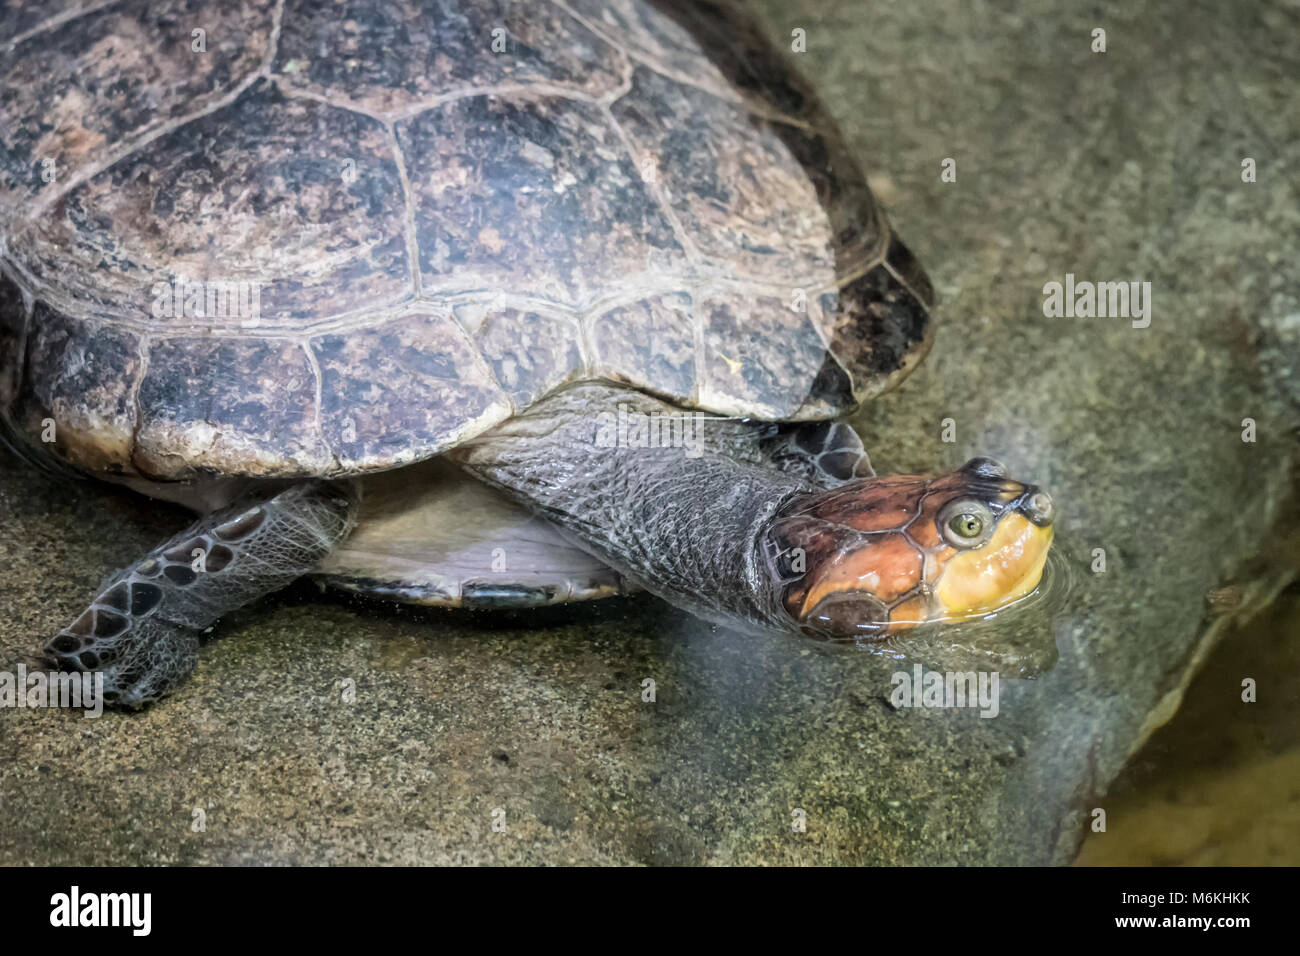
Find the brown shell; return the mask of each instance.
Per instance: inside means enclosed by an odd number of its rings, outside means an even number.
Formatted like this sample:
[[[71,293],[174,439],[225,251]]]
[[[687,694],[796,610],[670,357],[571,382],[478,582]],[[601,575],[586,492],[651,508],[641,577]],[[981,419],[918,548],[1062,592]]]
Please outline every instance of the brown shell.
[[[929,348],[931,287],[913,257],[891,234],[857,167],[810,93],[746,20],[722,5],[636,0],[470,0],[466,3],[140,0],[85,5],[20,3],[0,29],[0,411],[32,440],[52,418],[60,455],[84,467],[165,479],[207,474],[352,474],[426,458],[480,432],[568,382],[603,377],[718,413],[773,419],[813,419],[839,414],[897,382]]]

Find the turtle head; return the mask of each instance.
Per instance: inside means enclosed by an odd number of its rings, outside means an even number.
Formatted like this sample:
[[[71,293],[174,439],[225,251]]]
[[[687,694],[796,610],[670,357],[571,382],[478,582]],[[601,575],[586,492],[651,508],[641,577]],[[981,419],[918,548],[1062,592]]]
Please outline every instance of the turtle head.
[[[767,531],[764,547],[783,611],[808,635],[834,639],[871,639],[924,622],[982,617],[1031,593],[1039,583],[1052,538],[1053,508],[1050,496],[1038,487],[1009,479],[1000,463],[977,457],[951,473],[938,476],[898,476],[865,479],[791,500],[782,508]]]

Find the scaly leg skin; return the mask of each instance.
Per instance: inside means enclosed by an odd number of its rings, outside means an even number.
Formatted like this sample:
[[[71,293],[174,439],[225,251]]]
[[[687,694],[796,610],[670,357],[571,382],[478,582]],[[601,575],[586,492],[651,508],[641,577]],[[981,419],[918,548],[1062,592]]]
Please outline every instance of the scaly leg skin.
[[[781,471],[825,488],[834,488],[855,480],[874,477],[875,473],[860,437],[849,424],[841,422],[819,421],[771,425],[771,434],[763,437],[759,444],[765,460]]]
[[[284,586],[309,571],[351,532],[357,508],[356,488],[345,482],[307,481],[273,495],[252,495],[210,514],[124,570],[113,576],[80,617],[45,645],[46,666],[74,671],[103,673],[105,703],[137,710],[165,695],[188,675],[196,665],[200,634],[224,614]]]

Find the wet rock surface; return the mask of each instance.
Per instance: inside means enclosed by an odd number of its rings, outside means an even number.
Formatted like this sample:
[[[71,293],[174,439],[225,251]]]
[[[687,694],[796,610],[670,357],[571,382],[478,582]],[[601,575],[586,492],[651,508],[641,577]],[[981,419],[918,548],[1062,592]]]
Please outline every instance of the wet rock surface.
[[[1229,630],[1189,687],[1182,707],[1172,720],[1155,732],[1114,781],[1106,801],[1111,822],[1105,832],[1089,833],[1076,860],[1077,865],[1243,866],[1294,865],[1300,853],[1300,818],[1295,811],[1300,765],[1300,726],[1294,718],[1300,701],[1300,644],[1294,638],[1300,616],[1300,582],[1293,582],[1267,610]],[[1254,700],[1243,701],[1243,676],[1256,680]]]
[[[1293,555],[1277,540],[1292,518],[1300,395],[1294,356],[1300,285],[1293,238],[1297,233],[1294,13],[1259,2],[1236,8],[1230,23],[1208,2],[1185,7],[1175,19],[1154,3],[1091,14],[1037,1],[983,14],[935,2],[878,6],[803,2],[795,12],[772,0],[760,9],[774,42],[806,29],[809,50],[796,58],[867,167],[900,232],[927,267],[937,289],[939,334],[931,358],[899,389],[858,416],[878,472],[940,469],[984,453],[1051,490],[1058,504],[1056,576],[1071,583],[1064,596],[1007,616],[967,643],[1032,650],[1003,672],[996,718],[968,709],[894,708],[888,699],[895,670],[971,667],[984,651],[918,638],[894,656],[713,630],[649,598],[527,620],[404,611],[320,595],[308,584],[231,616],[219,625],[193,679],[164,704],[137,715],[0,710],[0,862],[7,863],[1036,863],[1069,861],[1105,788],[1148,734],[1175,711],[1183,688],[1223,627],[1206,613],[1206,592],[1231,582],[1244,609],[1267,600],[1291,573]],[[0,458],[0,668],[10,669],[77,613],[102,578],[185,523],[181,512],[101,486],[66,487]],[[1069,275],[1081,280],[1151,282],[1151,320],[1045,318],[1043,285]],[[1106,28],[1108,52],[1091,53],[1091,30]],[[1242,159],[1256,160],[1258,182],[1242,182]],[[944,158],[956,160],[957,182],[940,181]],[[1242,442],[1244,418],[1255,421],[1256,442]],[[953,419],[957,441],[942,442],[943,419]],[[1107,571],[1091,570],[1100,547]]]

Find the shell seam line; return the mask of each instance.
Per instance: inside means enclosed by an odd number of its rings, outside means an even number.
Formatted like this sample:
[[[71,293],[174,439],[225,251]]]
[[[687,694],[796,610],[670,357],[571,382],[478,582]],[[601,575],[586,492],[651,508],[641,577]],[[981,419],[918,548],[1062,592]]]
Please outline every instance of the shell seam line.
[[[198,322],[191,326],[174,325],[163,331],[152,321],[107,313],[80,314],[72,303],[26,273],[16,261],[0,257],[0,272],[8,275],[25,293],[80,321],[98,321],[139,333],[151,335],[247,338],[289,338],[344,333],[354,329],[371,327],[396,318],[433,309],[443,314],[459,303],[482,298],[483,286],[426,290],[416,299],[404,291],[384,305],[364,307],[306,322],[300,317],[289,316],[281,326],[262,325],[224,329]],[[574,306],[531,295],[492,292],[492,298],[504,305],[557,318],[596,318],[610,310],[663,294],[688,293],[695,297],[734,291],[760,292],[780,297],[790,290],[792,282],[773,282],[753,277],[718,273],[647,282],[628,291],[592,299]],[[809,286],[809,294],[815,296],[842,288],[881,264],[880,259],[872,259],[830,282]],[[653,281],[655,273],[645,275]]]
[[[631,91],[634,82],[635,68],[634,62],[628,55],[626,51],[616,47],[615,50],[621,58],[624,69],[620,83],[608,93],[602,95],[599,99],[599,104],[603,107],[607,108]]]
[[[80,9],[67,11],[56,15],[23,33],[16,35],[9,40],[4,42],[3,47],[6,51],[11,51],[21,44],[29,39],[72,21],[101,11],[122,1],[120,0],[102,0],[102,2]]]
[[[300,339],[299,343],[303,349],[309,366],[314,376],[314,426],[324,447],[330,448],[330,443],[326,440],[323,432],[322,415],[323,378],[319,364],[313,351],[309,339]]]
[[[475,365],[485,377],[485,381],[498,393],[510,412],[510,417],[515,416],[518,412],[513,398],[500,383],[491,367],[483,355],[474,339],[465,328],[453,309],[447,308],[447,315],[466,343]]]
[[[886,259],[882,259],[880,263],[886,270],[916,301],[926,313],[930,313],[933,308],[891,264]]]
[[[634,172],[667,221],[692,270],[698,273],[705,267],[705,260],[670,203],[658,178],[656,163],[654,180],[646,182],[643,164],[645,159],[615,115],[612,107],[617,98],[600,107],[605,118],[617,135],[634,167]],[[696,372],[692,386],[692,399],[698,402],[705,373],[705,338],[702,317],[698,313],[693,297],[691,312],[694,361]],[[584,332],[598,315],[586,309],[582,321]],[[630,92],[632,74],[628,73],[628,88]]]
[[[619,122],[610,105],[604,105],[601,109],[606,119],[612,127],[622,143],[625,151],[634,166],[634,171],[638,179],[655,201],[667,221],[689,262],[693,267],[700,268],[703,264],[703,259],[693,240],[689,236],[675,211],[668,202],[659,181],[657,161],[654,168],[655,174],[653,180],[647,183],[643,165],[645,159]]]
[[[268,53],[259,72],[269,78],[272,74],[274,63],[278,55],[278,49],[281,32],[285,0],[276,0],[276,5],[272,12],[272,25],[268,43]]]
[[[307,90],[295,88],[286,83],[284,74],[271,74],[268,78],[285,98],[308,100],[336,109],[354,113],[364,116],[387,127],[391,127],[394,121],[387,119],[385,114],[372,112],[353,103],[338,101],[330,97]]]
[[[572,88],[549,83],[507,83],[460,87],[419,101],[398,109],[375,111],[353,102],[339,99],[309,90],[295,87],[285,82],[282,73],[269,77],[286,97],[311,100],[331,107],[364,115],[384,124],[393,124],[411,120],[426,112],[459,100],[491,96],[507,97],[514,96],[530,100],[548,97],[575,101],[595,106],[603,105],[608,95],[596,97]]]
[[[422,295],[422,269],[412,190],[401,145],[397,135],[395,123],[387,123],[386,127],[393,150],[395,162],[402,187],[407,249],[412,277],[413,294],[418,298]]]
[[[691,319],[695,365],[695,372],[691,395],[692,403],[696,405],[702,404],[703,394],[707,373],[705,360],[706,354],[706,340],[703,314],[698,308],[693,298],[690,313]]]
[[[140,371],[131,390],[131,398],[134,416],[131,438],[131,446],[127,458],[130,464],[143,474],[144,470],[135,465],[135,459],[140,447],[139,437],[144,424],[144,415],[140,396],[149,367],[150,354],[149,343],[149,335],[140,335],[136,345],[136,349],[140,364]]]
[[[789,116],[778,111],[766,109],[763,104],[738,95],[730,95],[726,92],[704,84],[657,61],[652,57],[623,45],[607,32],[603,25],[594,22],[572,9],[562,0],[549,0],[552,4],[577,21],[610,46],[622,53],[630,60],[676,83],[693,88],[722,101],[738,106],[763,119],[805,129],[813,128],[808,122]]]
[[[576,318],[578,330],[578,341],[586,373],[592,375],[596,374],[601,362],[600,350],[596,343],[594,335],[594,327],[595,317],[580,313]]]
[[[153,129],[137,135],[129,143],[116,145],[103,160],[80,169],[70,177],[61,188],[38,197],[24,213],[15,217],[14,222],[26,224],[32,223],[52,205],[67,196],[78,187],[154,141],[198,119],[211,114],[235,101],[257,80],[267,76],[277,52],[280,23],[284,0],[279,0],[272,14],[272,24],[268,39],[268,51],[260,66],[223,95],[205,107],[171,121],[163,123]]]
[[[882,239],[878,241],[871,257],[862,265],[846,272],[838,277],[833,286],[810,290],[808,292],[810,310],[815,310],[821,321],[810,321],[826,353],[846,377],[849,383],[850,394],[858,401],[858,383],[853,373],[833,348],[833,316],[826,315],[819,301],[820,297],[832,288],[837,291],[864,276],[885,263],[884,257],[888,248],[890,231],[887,226],[882,232]]]

